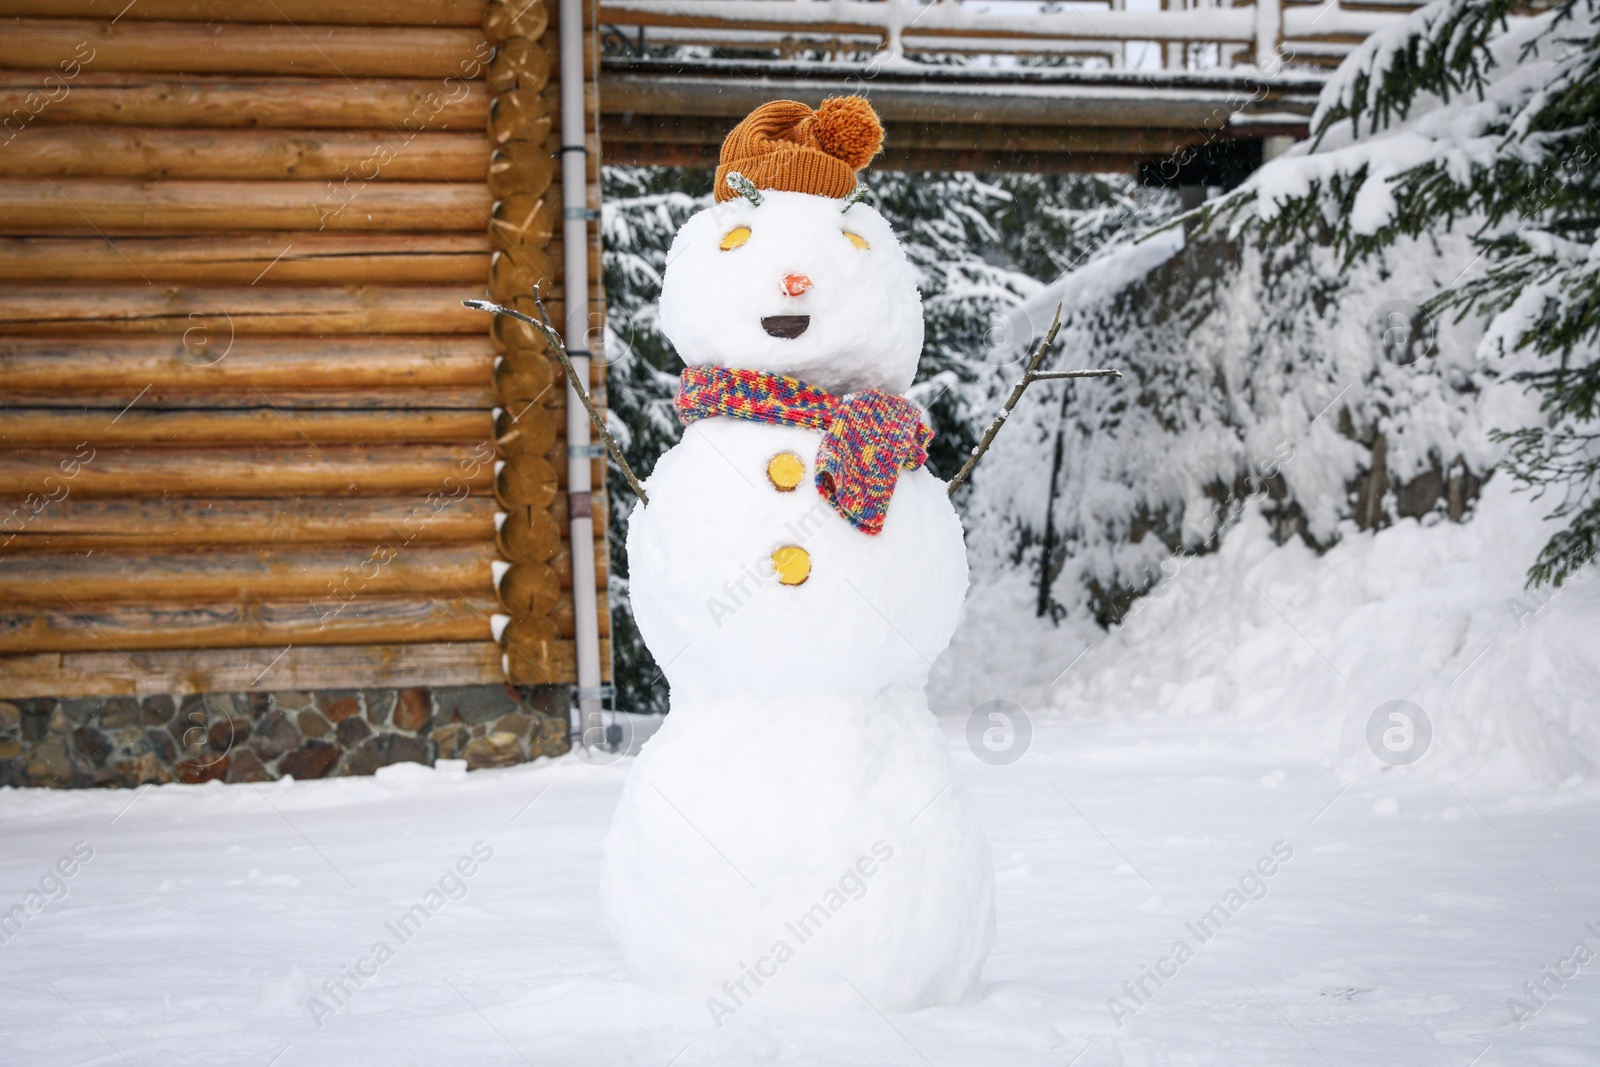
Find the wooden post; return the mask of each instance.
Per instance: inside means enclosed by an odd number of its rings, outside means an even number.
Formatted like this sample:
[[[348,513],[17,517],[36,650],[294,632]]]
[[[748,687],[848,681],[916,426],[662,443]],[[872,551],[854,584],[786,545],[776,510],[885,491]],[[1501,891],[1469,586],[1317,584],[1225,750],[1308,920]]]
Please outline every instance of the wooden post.
[[[1275,76],[1280,72],[1282,63],[1281,54],[1283,39],[1283,23],[1282,0],[1255,0],[1255,66],[1268,76]]]
[[[1186,42],[1178,41],[1167,42],[1163,48],[1163,68],[1168,71],[1181,70],[1185,68],[1185,60]],[[1161,7],[1163,11],[1176,10],[1184,10],[1185,0],[1162,0]]]

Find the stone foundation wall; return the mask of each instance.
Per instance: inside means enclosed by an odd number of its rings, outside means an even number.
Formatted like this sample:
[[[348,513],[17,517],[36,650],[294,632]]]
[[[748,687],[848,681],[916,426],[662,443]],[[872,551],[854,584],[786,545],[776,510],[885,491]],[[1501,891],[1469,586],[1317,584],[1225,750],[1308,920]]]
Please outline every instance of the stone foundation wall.
[[[465,759],[470,769],[505,766],[568,752],[570,686],[472,686],[428,688],[226,693],[181,696],[42,698],[0,702],[0,786],[107,787],[172,782],[247,782],[371,774],[387,764],[409,761],[431,765],[438,759]]]

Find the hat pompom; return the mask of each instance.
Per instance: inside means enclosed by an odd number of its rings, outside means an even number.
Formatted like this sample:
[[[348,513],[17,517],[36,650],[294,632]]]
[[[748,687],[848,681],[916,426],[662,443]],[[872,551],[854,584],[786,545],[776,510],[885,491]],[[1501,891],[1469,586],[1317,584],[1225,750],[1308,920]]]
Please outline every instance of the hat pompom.
[[[852,95],[825,99],[821,104],[811,122],[811,134],[822,151],[845,162],[853,169],[858,170],[866,166],[882,149],[883,129],[874,110],[864,97]]]

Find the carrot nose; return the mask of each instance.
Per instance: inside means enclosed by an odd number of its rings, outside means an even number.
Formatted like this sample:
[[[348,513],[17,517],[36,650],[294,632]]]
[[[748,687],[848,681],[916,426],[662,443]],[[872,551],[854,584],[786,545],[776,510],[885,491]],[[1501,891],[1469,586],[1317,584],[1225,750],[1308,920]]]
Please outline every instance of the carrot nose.
[[[783,291],[790,296],[797,297],[803,294],[815,284],[805,274],[789,274],[783,278]]]

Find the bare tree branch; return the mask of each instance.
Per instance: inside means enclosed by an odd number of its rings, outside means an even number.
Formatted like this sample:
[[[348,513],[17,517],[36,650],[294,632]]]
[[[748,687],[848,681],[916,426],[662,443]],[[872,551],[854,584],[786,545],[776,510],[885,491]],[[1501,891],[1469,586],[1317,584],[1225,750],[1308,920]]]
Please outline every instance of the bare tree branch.
[[[569,382],[578,396],[600,436],[609,454],[642,504],[648,507],[649,499],[592,401],[584,383],[580,381],[560,333],[550,326],[537,284],[533,289],[533,295],[541,317],[536,319],[521,312],[486,301],[476,300],[462,301],[466,307],[510,317],[526,323],[539,331],[556,354],[564,368]]]
[[[948,485],[948,495],[952,497],[956,491],[968,478],[978,462],[986,452],[1027,388],[1035,381],[1103,377],[1122,377],[1121,372],[1113,369],[1095,369],[1072,371],[1039,371],[1038,367],[1056,338],[1059,329],[1062,305],[1058,303],[1052,323],[1045,337],[1033,354],[1022,377],[1013,388],[1003,407],[965,463]]]

